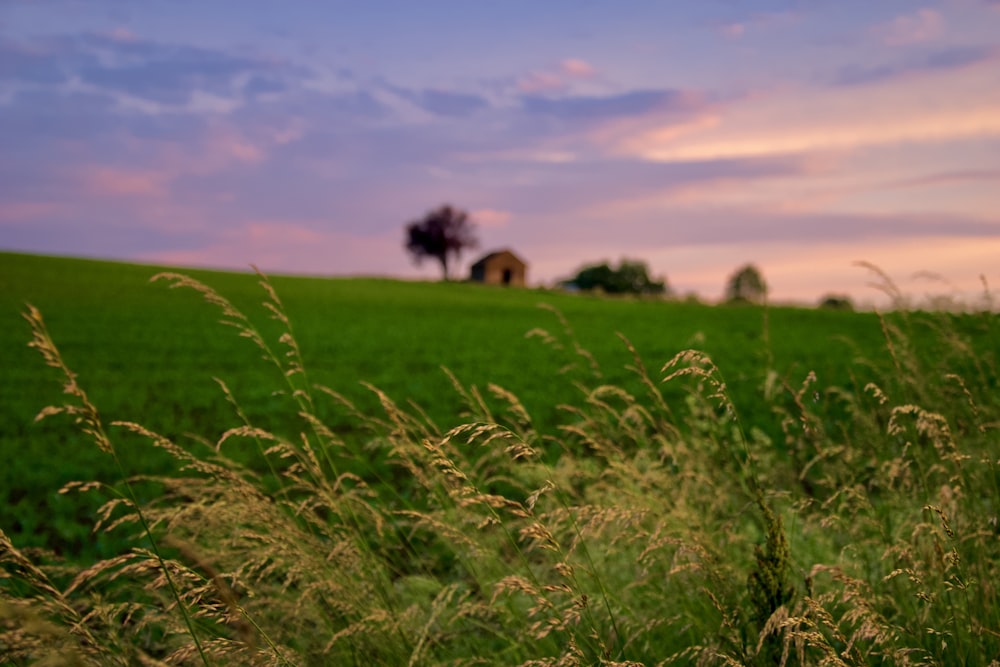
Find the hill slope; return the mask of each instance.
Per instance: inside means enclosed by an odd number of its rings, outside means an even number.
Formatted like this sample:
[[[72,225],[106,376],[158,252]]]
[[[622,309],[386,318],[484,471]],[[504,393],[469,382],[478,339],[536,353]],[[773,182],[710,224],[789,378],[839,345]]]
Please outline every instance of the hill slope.
[[[778,422],[762,396],[766,383],[776,392],[784,381],[796,387],[811,370],[818,376],[817,388],[852,385],[859,357],[884,358],[881,329],[875,315],[783,308],[715,307],[673,302],[607,299],[532,290],[509,290],[473,284],[425,283],[375,279],[333,279],[274,276],[272,282],[286,308],[312,381],[334,388],[369,413],[379,411],[378,400],[361,382],[371,383],[400,403],[415,402],[443,429],[461,422],[462,400],[441,368],[449,368],[461,382],[485,389],[492,382],[518,395],[542,432],[553,434],[564,417],[560,404],[578,404],[583,396],[574,383],[609,383],[640,391],[640,382],[627,367],[634,362],[617,332],[631,341],[653,375],[680,350],[696,348],[707,352],[721,369],[747,428],[758,427],[779,440]],[[263,426],[295,432],[301,425],[287,422],[283,399],[272,394],[277,372],[262,361],[255,347],[218,322],[220,311],[189,290],[172,290],[163,282],[149,283],[162,267],[1,253],[0,267],[0,456],[11,462],[3,471],[0,522],[11,533],[54,542],[72,550],[88,547],[86,508],[53,492],[68,481],[94,478],[115,479],[115,472],[89,446],[68,435],[60,423],[32,422],[39,409],[60,399],[54,374],[27,345],[30,331],[20,314],[28,302],[41,309],[55,341],[106,420],[134,420],[173,438],[187,433],[218,434],[240,422],[212,377],[226,381],[245,410]],[[183,270],[216,289],[255,321],[267,336],[276,335],[256,275]],[[125,452],[130,472],[158,472],[164,467],[163,454],[144,448]],[[557,316],[539,304],[558,310],[600,368],[599,377],[567,336]],[[333,404],[325,408],[329,422],[350,438],[355,424],[347,412]],[[542,327],[560,341],[560,350],[527,333]],[[683,390],[667,386],[666,397],[682,408]]]

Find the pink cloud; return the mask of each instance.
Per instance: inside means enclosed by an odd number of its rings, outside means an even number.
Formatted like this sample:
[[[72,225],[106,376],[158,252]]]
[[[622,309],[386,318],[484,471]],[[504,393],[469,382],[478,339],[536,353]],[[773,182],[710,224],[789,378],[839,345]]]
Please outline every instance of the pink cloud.
[[[560,68],[563,73],[573,78],[590,78],[596,75],[596,71],[592,65],[580,59],[566,59],[560,64]]]
[[[92,194],[100,196],[121,196],[160,197],[165,196],[171,175],[161,171],[145,170],[96,165],[98,166],[86,166],[80,177],[85,189]]]
[[[526,93],[533,93],[556,92],[566,90],[575,82],[594,78],[598,73],[592,65],[581,59],[569,58],[559,63],[553,70],[540,71],[532,72],[517,82],[518,89]]]
[[[253,221],[246,224],[240,235],[245,240],[251,244],[265,247],[273,243],[290,244],[303,244],[324,242],[325,238],[323,234],[310,227],[301,224],[278,221]]]
[[[656,121],[636,127],[635,124],[620,124],[616,127],[604,127],[595,132],[595,139],[604,144],[611,145],[614,152],[630,155],[642,155],[652,145],[670,144],[690,135],[694,135],[718,127],[722,121],[722,114],[714,109],[710,109],[696,116],[678,121]]]
[[[214,132],[205,146],[205,151],[211,163],[215,163],[224,166],[233,162],[256,163],[263,161],[266,155],[263,148],[237,133],[227,129],[223,128]],[[278,143],[281,136],[274,136],[273,140]]]
[[[719,28],[720,33],[729,38],[735,39],[740,37],[745,34],[747,28],[745,23],[733,22],[722,25]]]
[[[370,275],[392,273],[398,274],[412,265],[404,253],[401,235],[364,236],[329,230],[327,223],[296,220],[251,220],[238,227],[219,232],[195,248],[152,252],[139,256],[140,261],[170,265],[220,268],[241,270],[253,264],[267,272],[306,274],[343,274]]]
[[[888,23],[877,28],[876,33],[887,46],[901,46],[928,42],[933,41],[943,34],[945,27],[944,17],[934,9],[926,7],[920,9],[913,13],[899,16]]]
[[[140,41],[137,35],[126,27],[118,26],[106,33],[112,40],[122,43],[130,43]]]
[[[276,129],[266,128],[251,136],[244,132],[239,132],[223,124],[218,124],[196,142],[188,144],[177,142],[168,143],[126,138],[130,153],[137,157],[135,165],[126,166],[91,164],[82,164],[75,167],[75,179],[88,195],[100,197],[165,198],[170,192],[170,184],[181,176],[213,174],[238,165],[256,165],[265,162],[270,147],[295,140],[302,132],[302,128],[294,124]],[[221,199],[227,194],[219,193]]]
[[[800,17],[796,11],[782,11],[781,12],[759,13],[742,20],[718,24],[715,29],[722,35],[729,39],[738,39],[752,32],[759,32],[763,30],[782,28],[798,21]]]
[[[931,186],[983,182],[995,183],[1000,182],[1000,170],[996,169],[991,170],[987,169],[968,169],[964,170],[936,173],[925,176],[900,179],[886,183],[884,187],[905,188],[926,187]]]
[[[164,171],[169,172],[174,176],[185,174],[207,174],[219,172],[237,165],[253,165],[265,162],[272,147],[293,141],[302,135],[302,129],[294,123],[278,128],[260,128],[250,132],[240,131],[225,122],[218,121],[211,124],[204,134],[195,141],[183,143],[136,142],[133,148]]]
[[[479,209],[471,212],[471,219],[476,226],[487,228],[500,228],[505,227],[511,218],[511,214],[509,211],[489,209]]]
[[[239,165],[257,165],[266,162],[270,147],[294,140],[299,134],[297,129],[263,130],[255,136],[249,136],[224,125],[217,125],[197,142],[186,145],[181,143],[167,144],[138,142],[134,148],[136,153],[141,153],[147,166],[135,169],[114,169],[102,168],[90,179],[103,187],[103,191],[110,194],[160,194],[171,180],[183,175],[200,175],[217,173]]]
[[[992,85],[996,59],[956,69],[934,70],[908,76],[892,78],[869,85],[860,94],[846,95],[838,88],[785,87],[733,101],[680,124],[669,120],[659,127],[648,121],[614,137],[613,148],[622,153],[653,161],[676,162],[700,160],[746,158],[917,145],[944,145],[952,141],[992,140],[1000,136],[1000,97]]]
[[[299,118],[293,118],[287,126],[273,130],[269,138],[277,145],[284,145],[299,140],[305,135],[306,129],[306,124]]]
[[[518,81],[517,85],[519,90],[526,93],[552,92],[561,90],[565,88],[565,83],[558,75],[546,72],[532,72],[525,77]]]
[[[26,201],[22,202],[7,202],[0,204],[0,222],[9,223],[15,223],[24,222],[64,211],[64,207],[58,204],[47,202],[35,202]]]

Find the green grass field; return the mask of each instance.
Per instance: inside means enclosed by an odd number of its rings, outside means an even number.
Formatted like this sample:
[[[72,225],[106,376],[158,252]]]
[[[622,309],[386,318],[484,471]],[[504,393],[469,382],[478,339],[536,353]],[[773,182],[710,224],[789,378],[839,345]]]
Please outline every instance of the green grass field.
[[[378,408],[376,397],[360,383],[370,383],[401,403],[416,402],[443,429],[461,423],[462,402],[441,367],[481,389],[494,382],[518,395],[543,432],[554,433],[562,404],[578,404],[582,395],[572,381],[591,376],[589,361],[567,349],[561,353],[526,333],[540,327],[562,337],[562,324],[543,304],[558,310],[599,365],[603,382],[637,389],[630,354],[616,334],[627,336],[650,367],[658,367],[682,350],[693,346],[708,353],[725,373],[731,392],[750,424],[773,431],[779,426],[761,395],[768,371],[795,385],[813,370],[822,386],[853,386],[859,358],[878,359],[883,338],[875,315],[795,309],[726,308],[667,302],[605,299],[543,291],[498,289],[479,285],[408,282],[388,280],[274,277],[272,281],[287,309],[312,381],[329,386],[370,411]],[[282,400],[272,395],[276,372],[261,362],[254,346],[218,323],[219,313],[192,292],[149,281],[162,267],[7,254],[0,255],[0,346],[5,361],[0,371],[0,452],[8,463],[2,476],[4,529],[30,543],[84,551],[90,542],[88,515],[65,515],[71,502],[55,493],[65,482],[117,474],[106,460],[58,425],[32,423],[40,409],[60,399],[58,381],[28,346],[29,328],[22,316],[26,302],[40,308],[57,343],[106,419],[134,419],[169,437],[219,433],[239,421],[212,378],[225,380],[248,412],[266,427],[295,431]],[[208,283],[268,328],[255,275],[190,270],[186,273]],[[170,462],[158,451],[125,452],[130,472],[162,472]],[[323,416],[343,433],[355,427],[352,418],[332,410]]]
[[[994,358],[1000,339],[993,314],[861,313],[599,298],[555,292],[371,279],[270,278],[290,330],[263,305],[269,298],[254,274],[188,271],[244,311],[274,354],[273,361],[196,292],[149,279],[162,268],[0,253],[0,442],[4,573],[0,601],[0,648],[15,665],[63,655],[63,664],[160,661],[175,664],[653,664],[668,660],[706,664],[989,664],[1000,656],[997,592],[1000,404]],[[62,358],[96,407],[111,439],[104,451],[66,415],[33,421],[43,407],[81,398],[59,391],[65,380],[28,346],[33,330],[23,315],[29,302],[39,309]],[[18,549],[43,546],[74,564],[103,563],[74,575],[54,564],[38,570]],[[99,506],[125,493],[109,514],[143,530],[91,531]],[[68,481],[104,481],[105,491],[58,493]],[[213,377],[224,380],[240,407],[235,410]],[[329,387],[355,406],[347,407],[315,386]],[[79,413],[85,427],[99,422],[88,408]],[[125,476],[164,476],[123,486]]]

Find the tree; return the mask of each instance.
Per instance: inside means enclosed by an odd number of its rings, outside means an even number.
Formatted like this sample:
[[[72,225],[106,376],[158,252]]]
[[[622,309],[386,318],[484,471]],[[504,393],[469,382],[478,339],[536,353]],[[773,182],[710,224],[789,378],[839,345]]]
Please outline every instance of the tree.
[[[663,294],[668,291],[664,280],[655,281],[650,277],[647,265],[642,261],[623,259],[619,264],[618,268],[613,268],[607,263],[586,266],[579,270],[576,276],[563,283],[585,290],[600,289],[611,294]]]
[[[434,258],[440,262],[443,272],[444,280],[449,280],[449,262],[451,255],[457,259],[463,249],[477,247],[477,242],[468,213],[448,205],[442,206],[425,214],[421,219],[408,223],[406,227],[406,249],[411,253],[418,265],[426,257]]]
[[[758,268],[750,263],[739,269],[730,276],[726,289],[726,300],[733,302],[747,302],[761,304],[766,300],[767,292],[767,285]]]

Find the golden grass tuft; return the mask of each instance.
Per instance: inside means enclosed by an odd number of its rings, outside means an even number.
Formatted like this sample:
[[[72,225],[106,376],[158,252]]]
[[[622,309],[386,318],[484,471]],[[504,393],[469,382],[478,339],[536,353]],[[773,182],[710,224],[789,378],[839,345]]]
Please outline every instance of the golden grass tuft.
[[[654,378],[633,346],[622,336],[641,395],[610,382],[558,311],[558,333],[529,332],[567,359],[564,378],[581,389],[556,433],[540,433],[519,397],[495,384],[482,391],[448,374],[466,411],[442,429],[418,409],[369,386],[382,411],[366,414],[330,388],[310,385],[303,356],[277,293],[259,272],[266,310],[280,328],[272,341],[211,287],[175,273],[156,276],[174,287],[193,289],[261,351],[301,428],[286,434],[258,426],[223,380],[219,388],[233,407],[233,421],[185,442],[175,441],[129,420],[105,425],[47,333],[40,312],[28,307],[33,346],[62,375],[66,402],[42,411],[41,417],[69,416],[99,450],[116,459],[121,447],[157,447],[177,460],[177,474],[164,478],[136,477],[122,468],[120,484],[70,483],[62,492],[100,494],[106,501],[95,518],[95,530],[131,535],[133,548],[99,562],[76,566],[21,551],[0,531],[0,662],[13,664],[480,665],[993,665],[1000,655],[1000,528],[1000,446],[994,436],[1000,413],[993,360],[944,316],[884,315],[886,359],[863,362],[882,373],[875,381],[842,387],[822,386],[813,372],[786,378],[764,359],[757,382],[781,423],[780,433],[745,429],[721,371],[701,350],[678,351]],[[348,440],[329,425],[332,413],[351,418],[362,440]],[[933,329],[932,355],[910,331]],[[665,399],[664,385],[682,389],[682,400]]]

